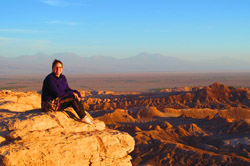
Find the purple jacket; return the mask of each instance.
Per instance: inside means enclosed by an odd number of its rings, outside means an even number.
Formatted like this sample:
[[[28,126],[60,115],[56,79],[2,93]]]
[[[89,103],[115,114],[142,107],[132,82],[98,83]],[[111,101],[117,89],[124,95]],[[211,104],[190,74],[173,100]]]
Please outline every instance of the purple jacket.
[[[69,87],[66,77],[62,74],[61,73],[60,77],[56,77],[56,75],[52,72],[45,78],[43,82],[42,93],[42,101],[46,101],[54,99],[58,97],[65,97],[73,94],[73,92],[75,92],[81,97],[79,92],[70,88]]]

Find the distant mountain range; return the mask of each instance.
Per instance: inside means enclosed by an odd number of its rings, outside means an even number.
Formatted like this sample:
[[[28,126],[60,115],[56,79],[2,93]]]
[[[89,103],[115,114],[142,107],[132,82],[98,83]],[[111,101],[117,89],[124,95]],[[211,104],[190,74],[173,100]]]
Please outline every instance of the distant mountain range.
[[[25,56],[21,56],[14,58],[8,58],[0,56],[0,75],[17,74],[38,74],[47,73],[51,71],[51,64],[54,59],[58,59],[63,61],[64,65],[64,73],[76,74],[87,73],[110,73],[133,72],[188,72],[211,71],[243,71],[250,70],[249,65],[235,62],[221,59],[217,61],[195,62],[179,59],[174,57],[166,56],[159,54],[150,54],[145,52],[128,58],[119,59],[109,56],[102,56],[82,57],[77,55],[73,53],[60,53],[49,55],[43,53],[39,53],[34,55]]]

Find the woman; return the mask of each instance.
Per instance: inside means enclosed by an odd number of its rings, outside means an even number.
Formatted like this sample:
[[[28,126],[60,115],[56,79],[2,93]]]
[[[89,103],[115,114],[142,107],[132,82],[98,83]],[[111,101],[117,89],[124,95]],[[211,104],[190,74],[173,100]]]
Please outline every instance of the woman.
[[[79,92],[79,91],[69,88],[66,78],[62,73],[63,67],[63,63],[59,60],[55,59],[52,64],[52,73],[49,74],[44,80],[42,90],[42,107],[43,111],[47,112],[50,111],[59,111],[63,110],[68,107],[73,107],[76,112],[80,118],[80,121],[83,122],[90,124],[93,124],[94,122],[85,112],[81,103],[81,96]]]

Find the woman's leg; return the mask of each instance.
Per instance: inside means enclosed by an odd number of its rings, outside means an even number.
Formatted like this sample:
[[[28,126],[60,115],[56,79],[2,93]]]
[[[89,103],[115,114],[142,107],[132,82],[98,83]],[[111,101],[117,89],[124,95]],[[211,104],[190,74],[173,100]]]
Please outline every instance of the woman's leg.
[[[65,97],[60,100],[60,111],[66,109],[64,108],[70,107],[72,106],[80,118],[81,119],[85,117],[85,115],[86,115],[82,105],[81,102],[76,99],[74,99],[76,98],[72,95]]]

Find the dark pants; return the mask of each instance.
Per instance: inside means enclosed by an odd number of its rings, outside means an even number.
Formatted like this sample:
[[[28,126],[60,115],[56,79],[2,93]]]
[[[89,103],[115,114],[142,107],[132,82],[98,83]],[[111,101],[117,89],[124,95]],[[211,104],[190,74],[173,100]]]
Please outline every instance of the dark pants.
[[[60,111],[63,110],[68,107],[73,107],[73,108],[80,118],[80,119],[84,117],[86,116],[84,115],[86,115],[84,110],[83,107],[83,106],[80,101],[77,100],[74,96],[75,95],[69,95],[71,96],[63,97],[60,101]]]

